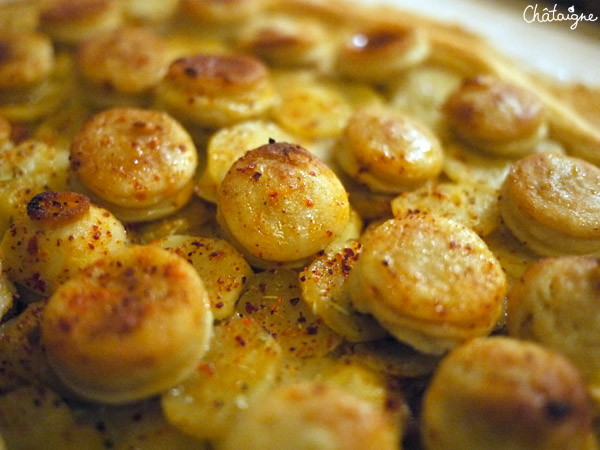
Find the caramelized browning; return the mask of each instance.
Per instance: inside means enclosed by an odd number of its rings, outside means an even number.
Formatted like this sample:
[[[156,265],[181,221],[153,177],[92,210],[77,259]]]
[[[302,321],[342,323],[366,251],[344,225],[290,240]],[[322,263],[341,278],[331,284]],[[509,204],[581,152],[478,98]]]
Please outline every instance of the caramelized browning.
[[[88,211],[90,205],[90,201],[88,197],[82,194],[68,191],[54,192],[52,190],[35,195],[27,205],[27,214],[32,220],[39,221],[49,224],[54,224],[71,221],[76,219]]]
[[[259,60],[246,56],[220,55],[196,55],[179,59],[171,64],[167,76],[169,80],[189,87],[199,92],[218,92],[242,89],[251,87],[264,80],[267,75],[267,69]]]
[[[489,77],[480,77],[466,79],[459,88],[448,97],[442,108],[449,126],[459,138],[483,150],[501,154],[520,154],[533,152],[534,145],[546,134],[546,116],[543,102],[532,93],[518,86]],[[511,144],[505,148],[494,148],[493,144]],[[523,141],[527,144],[520,148],[515,144]]]

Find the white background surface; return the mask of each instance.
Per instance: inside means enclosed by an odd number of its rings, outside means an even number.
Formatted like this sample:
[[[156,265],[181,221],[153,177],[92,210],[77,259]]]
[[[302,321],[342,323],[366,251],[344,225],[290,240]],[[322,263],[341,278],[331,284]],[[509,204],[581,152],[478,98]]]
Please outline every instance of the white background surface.
[[[517,0],[356,0],[369,4],[391,4],[462,25],[486,37],[507,54],[524,62],[536,70],[542,71],[562,80],[577,81],[600,87],[600,18],[595,22],[580,22],[575,30],[570,29],[571,22],[539,22],[527,23],[522,16],[527,5],[537,6],[540,14],[545,6],[552,8],[553,3]],[[576,13],[583,13],[575,9]]]

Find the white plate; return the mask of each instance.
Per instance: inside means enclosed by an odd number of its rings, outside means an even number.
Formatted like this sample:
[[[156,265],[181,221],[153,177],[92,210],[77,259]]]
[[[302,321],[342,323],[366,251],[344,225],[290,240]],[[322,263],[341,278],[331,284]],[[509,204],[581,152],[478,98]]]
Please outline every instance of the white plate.
[[[542,22],[544,8],[553,9],[554,3],[517,0],[501,1],[469,0],[358,0],[368,4],[389,4],[459,24],[486,37],[505,53],[526,64],[534,70],[541,71],[563,81],[576,81],[600,87],[600,17],[594,22],[580,20],[574,30],[570,28],[574,21],[558,20],[558,13],[554,14],[555,20]],[[557,8],[557,12],[568,14],[568,10]],[[575,9],[574,13],[582,15],[582,11]],[[533,15],[536,10],[538,15]]]

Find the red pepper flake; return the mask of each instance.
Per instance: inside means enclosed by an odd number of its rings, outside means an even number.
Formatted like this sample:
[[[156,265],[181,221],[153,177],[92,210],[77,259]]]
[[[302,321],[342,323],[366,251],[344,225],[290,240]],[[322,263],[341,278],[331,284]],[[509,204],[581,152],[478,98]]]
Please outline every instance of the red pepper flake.
[[[221,309],[224,305],[224,303],[223,302],[219,302],[215,304],[215,306],[217,309]]]
[[[199,372],[203,372],[210,376],[214,375],[216,371],[215,370],[214,366],[211,364],[201,362],[201,363],[198,364],[197,369]]]
[[[239,345],[244,346],[246,345],[246,342],[244,338],[240,335],[236,335],[235,338],[236,341]]]
[[[27,253],[31,256],[33,256],[37,255],[39,249],[38,246],[38,242],[36,234],[29,239],[27,249]]]
[[[318,327],[316,326],[310,326],[306,328],[306,331],[307,335],[316,335],[318,332]]]
[[[259,172],[255,172],[252,176],[255,180],[258,180],[262,175],[263,174]]]
[[[311,207],[314,206],[314,202],[311,199],[307,199],[306,203],[307,207]]]
[[[293,297],[295,298],[291,298],[289,301],[292,306],[296,306],[299,303],[300,299],[299,297]]]

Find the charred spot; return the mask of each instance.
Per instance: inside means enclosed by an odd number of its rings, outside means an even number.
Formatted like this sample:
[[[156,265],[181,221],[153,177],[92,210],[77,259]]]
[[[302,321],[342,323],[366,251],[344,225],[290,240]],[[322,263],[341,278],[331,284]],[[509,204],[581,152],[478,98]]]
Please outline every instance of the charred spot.
[[[308,326],[306,329],[307,336],[308,335],[314,335],[318,334],[318,326]]]
[[[258,311],[258,309],[256,306],[249,302],[245,302],[245,308],[244,306],[246,313],[251,314]]]
[[[68,191],[61,191],[57,192],[51,191],[47,191],[36,195],[30,200],[27,206],[27,213],[30,219],[38,221],[43,221],[51,223],[64,222],[78,217],[88,211],[90,206],[90,200],[86,195]]]
[[[545,414],[550,420],[559,421],[564,419],[571,414],[572,410],[572,406],[568,403],[558,400],[548,401],[544,407]]]

